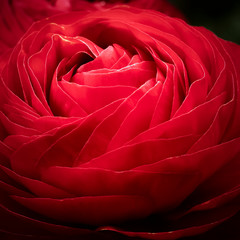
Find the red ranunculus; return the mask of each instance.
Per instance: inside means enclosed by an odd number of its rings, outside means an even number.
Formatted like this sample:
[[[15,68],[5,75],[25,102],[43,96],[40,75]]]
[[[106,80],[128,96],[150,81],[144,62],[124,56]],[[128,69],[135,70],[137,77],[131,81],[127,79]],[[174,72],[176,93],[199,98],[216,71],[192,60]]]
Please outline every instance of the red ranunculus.
[[[117,232],[132,237],[142,237],[148,239],[171,239],[200,234],[234,216],[240,208],[240,160],[240,46],[223,40],[204,28],[190,26],[180,19],[169,17],[156,11],[142,10],[126,6],[89,12],[84,11],[55,16],[36,23],[29,29],[14,49],[8,62],[2,72],[0,80],[0,220],[0,233],[8,239],[69,239],[84,239],[97,233],[111,234]]]

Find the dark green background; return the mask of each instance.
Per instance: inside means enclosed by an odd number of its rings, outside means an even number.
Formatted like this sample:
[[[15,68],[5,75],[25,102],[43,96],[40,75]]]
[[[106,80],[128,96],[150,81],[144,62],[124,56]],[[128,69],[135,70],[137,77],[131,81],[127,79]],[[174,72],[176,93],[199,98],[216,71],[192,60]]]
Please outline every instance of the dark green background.
[[[220,37],[224,39],[232,41],[236,43],[240,44],[240,0],[223,0],[219,1],[205,0],[168,0],[170,2],[183,12],[187,19],[190,24],[198,26],[203,26],[211,30]]]

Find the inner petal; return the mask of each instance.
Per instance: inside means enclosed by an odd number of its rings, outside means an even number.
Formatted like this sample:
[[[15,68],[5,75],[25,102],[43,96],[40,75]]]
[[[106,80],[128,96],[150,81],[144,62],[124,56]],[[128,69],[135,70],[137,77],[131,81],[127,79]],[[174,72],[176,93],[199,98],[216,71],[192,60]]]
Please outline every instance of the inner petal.
[[[93,70],[105,68],[109,69],[113,67],[119,60],[119,59],[123,59],[120,61],[125,61],[125,67],[129,63],[131,58],[130,58],[128,53],[120,46],[116,44],[113,44],[113,46],[109,46],[101,52],[99,56],[98,56],[92,61],[80,66],[77,71],[79,73],[83,72],[87,72],[91,70]]]
[[[147,61],[145,62],[138,63],[119,69],[121,70],[108,69],[92,70],[92,71],[77,73],[72,79],[72,81],[81,85],[96,86],[103,86],[124,85],[138,87],[145,83],[148,80],[155,77],[156,74],[155,65],[153,62]]]

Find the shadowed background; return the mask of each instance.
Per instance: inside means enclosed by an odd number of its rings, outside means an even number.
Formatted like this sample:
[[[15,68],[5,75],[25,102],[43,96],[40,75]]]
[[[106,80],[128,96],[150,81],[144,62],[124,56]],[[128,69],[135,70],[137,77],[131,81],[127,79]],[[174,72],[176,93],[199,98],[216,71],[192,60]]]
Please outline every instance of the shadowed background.
[[[212,31],[220,37],[234,42],[240,44],[240,0],[226,0],[224,1],[206,0],[195,1],[191,0],[168,0],[170,2],[182,11],[185,15],[188,21],[191,25],[202,26],[207,28]]]

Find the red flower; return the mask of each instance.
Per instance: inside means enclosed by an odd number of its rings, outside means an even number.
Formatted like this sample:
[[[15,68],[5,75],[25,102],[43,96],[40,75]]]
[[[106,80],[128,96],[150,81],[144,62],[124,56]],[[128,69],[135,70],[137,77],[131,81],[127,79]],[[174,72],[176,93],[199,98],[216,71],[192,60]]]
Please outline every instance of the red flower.
[[[202,233],[235,215],[239,211],[240,181],[239,177],[240,137],[240,104],[239,93],[240,75],[239,46],[218,38],[207,29],[188,26],[184,21],[153,11],[142,10],[126,6],[90,12],[78,12],[60,15],[35,23],[22,38],[13,51],[0,79],[0,160],[0,190],[1,232],[7,236],[39,239],[46,237],[53,239],[88,236],[92,236],[101,230],[110,230],[130,236],[152,239],[173,239]]]

